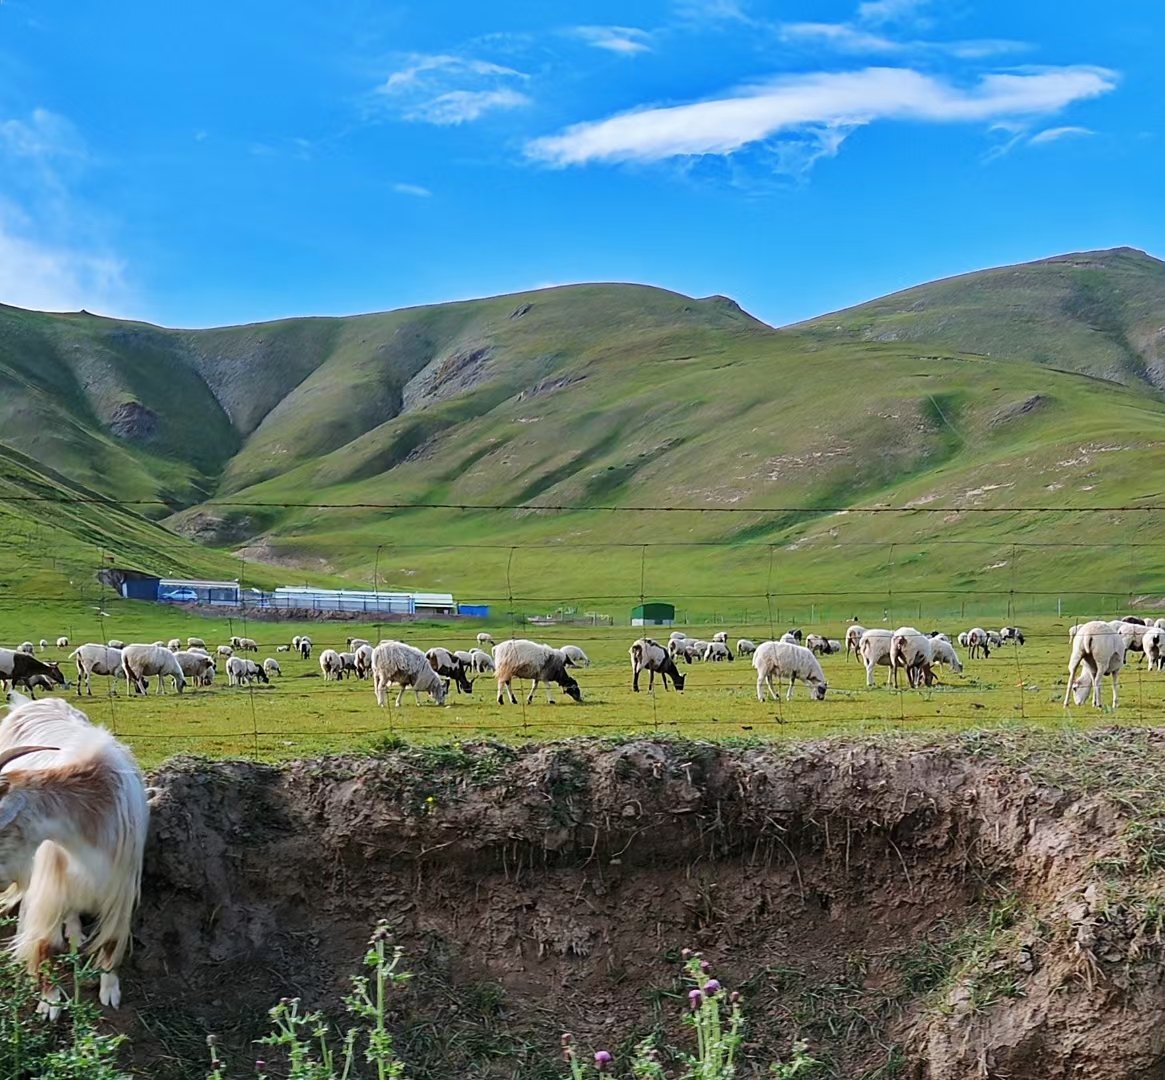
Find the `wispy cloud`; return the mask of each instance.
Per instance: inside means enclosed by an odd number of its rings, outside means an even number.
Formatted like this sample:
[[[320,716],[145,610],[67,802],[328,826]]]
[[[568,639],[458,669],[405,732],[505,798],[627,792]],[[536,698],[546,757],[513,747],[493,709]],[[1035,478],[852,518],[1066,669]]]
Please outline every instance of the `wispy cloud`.
[[[26,307],[51,310],[89,309],[110,312],[124,309],[128,296],[124,261],[109,250],[96,233],[94,218],[73,195],[74,179],[92,163],[82,137],[66,118],[40,107],[27,116],[0,119],[0,302]]]
[[[649,33],[641,29],[622,26],[579,26],[571,29],[568,33],[594,47],[626,56],[631,56],[651,50]]]
[[[900,21],[904,19],[916,17],[920,11],[928,5],[929,0],[866,0],[858,5],[857,16],[860,20],[879,24]]]
[[[395,193],[408,196],[420,198],[428,198],[432,196],[432,191],[423,186],[411,183],[400,182],[392,184],[392,189]]]
[[[832,138],[824,144],[835,154],[845,133],[882,119],[935,123],[980,123],[1053,114],[1072,103],[1109,92],[1116,84],[1116,75],[1107,69],[1077,66],[984,75],[969,89],[909,68],[869,68],[846,73],[822,72],[774,79],[766,83],[741,88],[717,98],[676,106],[645,108],[599,120],[573,125],[560,133],[531,141],[525,150],[531,159],[559,167],[597,162],[653,162],[671,158],[732,154],[752,145],[765,145],[790,136],[803,140],[807,132],[830,132]]]
[[[515,68],[474,57],[444,53],[440,54],[412,54],[404,66],[390,74],[375,92],[382,101],[391,102],[404,119],[444,126],[457,125],[476,120],[489,112],[514,108],[530,104],[530,97],[513,87],[528,81],[528,76]]]
[[[684,22],[709,24],[710,23],[733,23],[750,24],[754,22],[741,0],[676,0],[674,10],[677,18]]]
[[[779,29],[779,38],[788,43],[799,43],[820,44],[841,52],[854,53],[893,53],[905,51],[907,45],[892,40],[878,33],[846,23],[799,22],[782,24]]]
[[[1047,144],[1067,137],[1090,136],[1096,134],[1093,130],[1083,126],[1069,125],[1045,129],[1033,135],[1029,141],[1032,145]]]

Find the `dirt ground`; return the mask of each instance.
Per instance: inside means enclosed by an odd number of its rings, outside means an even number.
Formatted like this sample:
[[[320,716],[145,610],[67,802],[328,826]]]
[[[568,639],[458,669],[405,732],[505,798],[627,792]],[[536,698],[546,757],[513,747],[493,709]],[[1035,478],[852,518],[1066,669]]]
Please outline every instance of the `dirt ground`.
[[[268,1008],[283,995],[335,1010],[377,918],[390,919],[416,978],[397,1004],[394,1030],[413,1077],[559,1077],[558,1033],[570,1029],[581,1046],[609,1048],[623,1062],[635,1040],[654,1030],[683,1041],[680,949],[701,949],[725,985],[742,990],[749,1022],[744,1075],[763,1075],[798,1036],[807,1040],[821,1077],[1033,1080],[1165,1077],[1165,1016],[1156,847],[1143,842],[1144,806],[1090,766],[1080,786],[1030,778],[1028,760],[1058,761],[1056,747],[999,735],[997,748],[964,737],[931,746],[851,741],[758,747],[639,740],[616,744],[585,740],[520,749],[491,745],[402,749],[375,757],[333,758],[280,765],[177,760],[155,774],[153,824],[134,954],[125,972],[128,1030],[142,1073],[159,1078],[205,1076],[205,1036],[212,1031],[240,1069],[252,1061]],[[1065,756],[1104,746],[1096,763],[1155,761],[1165,749],[1165,733],[1105,731],[1090,744],[1065,743]]]

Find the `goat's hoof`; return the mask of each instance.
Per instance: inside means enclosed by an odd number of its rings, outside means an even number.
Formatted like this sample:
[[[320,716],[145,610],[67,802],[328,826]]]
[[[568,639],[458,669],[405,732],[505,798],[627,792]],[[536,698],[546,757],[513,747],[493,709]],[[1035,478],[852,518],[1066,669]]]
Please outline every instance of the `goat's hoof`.
[[[102,1005],[115,1009],[119,1008],[121,1001],[120,981],[117,975],[113,974],[103,973],[100,978],[99,1000]]]

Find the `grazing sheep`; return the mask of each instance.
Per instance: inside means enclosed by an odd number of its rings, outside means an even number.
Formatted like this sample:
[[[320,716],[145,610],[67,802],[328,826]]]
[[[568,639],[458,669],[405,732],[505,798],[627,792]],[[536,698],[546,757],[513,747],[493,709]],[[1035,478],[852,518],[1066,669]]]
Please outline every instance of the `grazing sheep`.
[[[753,665],[757,672],[757,696],[759,701],[764,702],[766,686],[774,700],[779,700],[779,693],[773,689],[772,681],[775,676],[779,687],[784,678],[789,677],[789,688],[786,700],[791,699],[795,682],[799,677],[810,687],[813,700],[823,700],[826,694],[827,683],[819,662],[810,649],[800,645],[783,641],[768,641],[760,645],[753,657]]]
[[[158,676],[157,694],[164,694],[166,677],[173,678],[178,693],[182,693],[186,685],[186,679],[174,653],[165,648],[147,644],[128,644],[122,650],[122,664],[126,675],[127,695],[135,684],[141,693],[146,693],[145,680],[146,676]]]
[[[236,635],[232,635],[229,640],[229,643],[233,650],[241,647],[242,638]]]
[[[669,635],[669,643],[675,641],[683,641],[687,636],[684,632],[673,631]]]
[[[894,632],[886,629],[874,628],[864,632],[859,641],[858,653],[866,669],[867,686],[871,687],[875,686],[874,671],[876,666],[889,666],[891,662],[891,644]],[[891,670],[888,674],[887,685],[890,685]]]
[[[702,652],[695,647],[695,642],[690,639],[669,640],[668,651],[675,658],[681,658],[690,665],[694,660],[702,660]]]
[[[956,639],[961,648],[968,648],[969,636],[967,632],[960,632]]]
[[[526,703],[531,704],[539,683],[547,683],[548,703],[554,703],[549,683],[557,683],[575,702],[583,700],[578,683],[568,672],[565,654],[559,650],[524,639],[504,641],[494,649],[498,690],[498,704],[504,704],[504,692],[508,692],[511,704],[517,704],[511,685],[513,678],[532,679],[531,689]]]
[[[668,676],[672,678],[677,691],[683,692],[686,677],[676,667],[673,655],[656,641],[650,638],[640,638],[629,649],[633,675],[632,688],[634,692],[639,692],[639,677],[642,670],[649,671],[649,692],[653,690],[655,673],[660,673],[665,691],[668,689]]]
[[[573,645],[565,645],[560,650],[566,655],[569,666],[582,667],[590,667],[590,662],[589,657],[580,647]]]
[[[1019,628],[1012,626],[1003,626],[999,632],[999,636],[1002,642],[1013,641],[1018,645],[1023,646],[1025,640],[1022,632]]]
[[[111,676],[111,692],[116,695],[116,680],[125,677],[121,651],[95,642],[78,646],[68,658],[76,661],[77,669],[77,694],[81,695],[83,683],[87,693],[92,697],[91,682],[92,674]]]
[[[988,632],[978,626],[968,631],[966,635],[966,645],[970,658],[975,659],[981,654],[985,659],[990,657],[990,642]]]
[[[851,651],[855,658],[859,658],[858,653],[858,648],[862,634],[865,634],[865,628],[857,624],[853,624],[847,628],[845,635],[846,659],[850,659]]]
[[[345,651],[339,653],[341,664],[341,675],[346,679],[350,675],[354,674],[358,675],[356,663],[356,657],[354,652]]]
[[[27,653],[6,649],[0,649],[0,679],[6,683],[27,685],[27,680],[34,675],[46,676],[58,685],[67,686],[67,681],[56,663],[51,661],[42,661]]]
[[[373,649],[371,645],[366,643],[357,647],[355,651],[355,665],[357,677],[361,679],[365,679],[371,675],[372,671]]]
[[[780,641],[787,644],[799,644],[801,639],[792,631],[787,631],[781,636]]]
[[[905,671],[909,686],[917,688],[920,684],[931,685],[934,680],[931,668],[933,655],[932,646],[934,640],[920,633],[899,631],[894,634],[891,640],[891,675],[894,685],[898,686],[898,671]]]
[[[712,637],[712,642],[727,643],[728,639],[728,633],[724,631],[714,633]]]
[[[833,639],[828,639],[820,635],[810,634],[805,640],[805,645],[812,651],[820,655],[829,655],[842,650],[841,642]]]
[[[1124,644],[1127,659],[1128,652],[1143,653],[1142,639],[1148,628],[1141,624],[1126,619],[1110,623],[1120,635]]]
[[[191,636],[187,638],[187,650],[197,647],[206,648],[206,642],[201,637]],[[111,647],[117,647],[111,642]]]
[[[1165,629],[1165,618],[1159,618],[1154,621],[1154,627],[1160,629]]]
[[[470,649],[471,667],[475,673],[488,673],[495,671],[495,666],[492,658],[490,654],[479,648]]]
[[[55,688],[56,684],[49,676],[41,674],[32,674],[22,680],[24,686],[28,689],[30,697],[36,701],[36,696],[35,692],[38,688],[51,693]]]
[[[1091,688],[1094,707],[1100,708],[1100,696],[1101,684],[1105,675],[1110,675],[1112,683],[1112,708],[1118,707],[1118,676],[1124,662],[1125,644],[1120,633],[1108,622],[1094,620],[1080,626],[1073,639],[1069,668],[1068,683],[1063,702],[1064,706],[1068,705],[1074,689],[1078,691],[1076,704],[1082,704],[1084,697],[1078,694],[1083,685],[1075,683],[1076,677],[1081,668],[1086,669],[1088,677],[1087,687]]]
[[[182,650],[181,639],[177,638],[169,639],[167,646],[171,651],[175,653]]]
[[[63,648],[68,647],[70,643],[68,637],[61,635],[56,640],[56,648]]]
[[[703,660],[706,662],[720,662],[726,660],[730,662],[734,660],[734,656],[725,642],[713,641],[708,644],[703,654]]]
[[[793,628],[786,633],[793,638],[794,642],[800,644],[803,639],[803,634],[800,628]]]
[[[285,644],[281,645],[278,645],[276,649],[277,653],[285,653],[290,652],[292,646]]]
[[[19,645],[17,651],[30,655],[35,654],[35,649],[34,644],[30,641],[25,641]]]
[[[261,666],[252,660],[238,656],[233,656],[227,660],[228,685],[238,686],[247,685],[257,681],[266,684],[270,684],[267,674]]]
[[[370,645],[370,642],[366,639],[355,637],[351,637],[347,639],[348,650],[354,653],[361,645]]]
[[[428,692],[437,705],[443,704],[446,696],[445,684],[433,669],[424,652],[400,641],[386,640],[380,642],[373,650],[372,668],[375,696],[380,707],[385,706],[389,686],[395,682],[400,688],[395,704],[400,708],[405,688],[412,686],[415,699],[419,705],[419,691]]]
[[[238,639],[237,650],[244,652],[259,652],[259,646],[255,639],[248,637],[242,637]]]
[[[313,643],[310,637],[304,635],[299,636],[298,650],[302,660],[310,659]]]
[[[42,651],[48,647],[48,643],[47,639],[42,638],[39,642],[39,647]]]
[[[942,640],[949,644],[952,642],[949,635],[941,631],[932,630],[928,636],[933,640]]]
[[[737,640],[737,654],[743,656],[751,655],[755,653],[757,646],[752,640],[742,638]]]
[[[1137,616],[1122,616],[1120,621],[1136,625],[1144,626],[1148,625],[1145,619]]]
[[[329,648],[322,651],[319,656],[319,664],[325,681],[341,679],[343,672],[343,664],[337,651]]]
[[[962,672],[962,665],[953,646],[950,641],[943,638],[931,638],[932,664],[944,664],[954,673],[958,674]]]
[[[198,651],[180,650],[173,653],[184,675],[196,685],[207,686],[212,685],[216,669],[215,661],[208,654]]]
[[[472,693],[473,685],[468,678],[468,670],[464,662],[447,649],[436,647],[428,650],[425,655],[430,665],[437,674],[446,681],[446,689],[450,681],[455,683],[459,693]]]
[[[143,777],[130,751],[103,728],[91,724],[85,715],[58,698],[33,702],[15,693],[10,700],[13,708],[0,724],[0,770],[20,757],[22,763],[0,775],[0,879],[9,885],[7,905],[19,905],[18,926],[10,948],[32,976],[40,976],[43,961],[70,945],[95,958],[95,966],[101,970],[99,994],[100,1003],[117,1009],[122,998],[116,969],[131,941],[130,922],[140,891],[141,869],[148,822],[148,808]],[[55,1017],[61,990],[46,980],[42,984],[42,1011]],[[82,919],[87,915],[94,920],[82,941]]]
[[[476,639],[479,646],[494,645],[494,640],[490,634],[485,632],[476,634]]]
[[[1149,670],[1165,670],[1165,629],[1158,627],[1149,627],[1142,637],[1141,644],[1148,663]]]
[[[223,644],[216,647],[216,653],[225,658],[229,658],[234,655],[234,650],[232,646]]]
[[[275,676],[282,676],[280,665],[276,659],[269,657],[263,660],[262,666],[263,670],[268,677]]]

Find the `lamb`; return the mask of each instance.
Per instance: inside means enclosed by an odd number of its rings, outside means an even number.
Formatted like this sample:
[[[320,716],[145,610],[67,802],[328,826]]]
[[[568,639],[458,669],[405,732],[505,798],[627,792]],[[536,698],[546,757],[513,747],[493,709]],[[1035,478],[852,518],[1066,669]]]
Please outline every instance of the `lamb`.
[[[567,670],[566,657],[561,651],[523,639],[505,641],[494,649],[498,689],[497,704],[504,704],[503,693],[508,692],[511,704],[517,704],[511,685],[513,678],[530,679],[533,683],[526,703],[531,704],[539,683],[547,683],[548,703],[553,703],[552,693],[549,686],[551,682],[559,684],[566,694],[578,703],[583,699],[579,686]]]
[[[143,777],[130,751],[103,728],[92,725],[84,714],[57,697],[34,702],[14,693],[12,710],[0,724],[0,770],[20,757],[21,767],[6,769],[0,779],[0,880],[11,884],[6,900],[20,907],[16,934],[10,948],[35,978],[51,953],[64,951],[67,943],[96,958],[100,971],[100,1003],[117,1009],[122,999],[117,969],[130,943],[130,922],[138,899],[149,814]],[[44,983],[41,1010],[56,1016],[59,989]],[[82,942],[82,917],[95,920],[88,935]]]
[[[322,651],[319,656],[319,664],[325,681],[341,679],[343,674],[343,663],[338,653],[333,649],[328,648]]]
[[[276,651],[279,653],[285,653],[290,652],[291,646],[286,644],[282,644],[277,646]]]
[[[169,639],[167,646],[171,651],[176,653],[182,650],[181,639],[177,638]]]
[[[874,686],[874,670],[877,665],[889,666],[891,662],[891,642],[895,632],[886,629],[876,628],[865,631],[860,638],[858,652],[866,668],[867,686]],[[892,671],[888,674],[887,685],[889,685]]]
[[[270,683],[268,677],[263,668],[252,660],[237,656],[232,656],[227,662],[228,684],[236,686],[248,685],[256,681],[266,684]]]
[[[891,640],[891,675],[894,685],[898,686],[898,672],[905,670],[909,684],[913,688],[921,684],[930,685],[934,681],[931,669],[932,661],[932,639],[920,633],[899,631],[894,634]]]
[[[193,636],[187,636],[187,650],[197,647],[206,648],[206,642],[201,637]],[[111,647],[118,647],[111,644],[110,642]]]
[[[703,654],[703,661],[708,662],[733,661],[735,657],[725,642],[714,641],[709,643]]]
[[[580,647],[573,645],[564,645],[561,650],[566,656],[570,666],[581,667],[590,667],[590,661],[586,654]]]
[[[232,646],[223,644],[216,647],[216,653],[221,656],[229,659],[234,654],[234,650]]]
[[[847,662],[852,652],[855,658],[858,658],[858,648],[861,637],[865,632],[865,628],[857,624],[853,624],[847,628],[845,635],[846,658]]]
[[[1165,629],[1158,627],[1152,627],[1147,629],[1142,638],[1141,644],[1150,670],[1165,670]]]
[[[751,655],[755,652],[757,647],[755,643],[749,639],[742,638],[737,640],[737,654],[743,656]]]
[[[265,674],[269,677],[282,674],[280,666],[276,659],[269,657],[264,660],[262,664],[262,668]]]
[[[486,673],[495,671],[495,666],[492,657],[482,649],[476,648],[470,650],[471,666],[475,673]]]
[[[216,669],[215,661],[208,655],[202,652],[179,650],[173,653],[183,674],[196,685],[207,686],[212,685]]]
[[[146,676],[158,676],[157,694],[165,694],[165,680],[167,676],[172,677],[178,693],[182,693],[186,685],[186,679],[174,653],[163,647],[144,644],[129,644],[122,649],[122,662],[127,682],[127,694],[135,684],[141,694],[146,692],[144,680]]]
[[[428,692],[437,705],[443,705],[446,695],[445,684],[433,669],[424,653],[411,645],[393,640],[380,641],[373,651],[372,664],[374,691],[379,706],[385,706],[389,685],[395,683],[401,686],[395,704],[400,708],[405,690],[409,686],[413,687],[415,699],[419,705],[419,691]]]
[[[952,644],[944,638],[931,638],[932,664],[944,664],[949,667],[952,672],[958,674],[962,672],[962,665]]]
[[[476,634],[476,639],[479,646],[483,647],[487,645],[494,646],[494,640],[490,634],[485,632]]]
[[[1120,633],[1108,622],[1094,620],[1080,626],[1073,640],[1069,667],[1068,684],[1063,701],[1064,707],[1068,705],[1074,689],[1079,693],[1081,686],[1075,683],[1077,673],[1082,667],[1086,670],[1094,706],[1099,709],[1101,684],[1105,675],[1111,676],[1112,686],[1112,708],[1118,707],[1118,676],[1124,662],[1125,646]],[[1079,695],[1076,704],[1083,704],[1083,695]]]
[[[68,658],[76,661],[78,678],[77,693],[81,695],[83,683],[89,696],[92,696],[91,683],[92,674],[111,676],[111,690],[116,695],[116,680],[125,677],[121,650],[95,643],[89,643],[78,647]]]
[[[0,679],[7,683],[28,685],[28,679],[35,675],[45,676],[58,685],[67,686],[67,681],[56,663],[51,661],[42,661],[27,653],[6,649],[0,649]]]
[[[68,637],[61,635],[56,640],[56,648],[63,648],[68,647],[70,643]]]
[[[450,680],[456,684],[459,693],[472,693],[473,685],[468,678],[467,669],[463,661],[452,654],[449,650],[439,647],[429,649],[425,654],[428,662],[438,676],[446,681],[446,692]]]
[[[765,701],[765,687],[775,700],[779,700],[779,693],[773,689],[772,680],[775,675],[779,684],[786,677],[790,678],[787,699],[791,699],[795,682],[799,677],[809,686],[814,700],[823,700],[827,690],[827,683],[819,662],[810,649],[797,644],[781,641],[769,641],[760,645],[753,657],[753,665],[757,672],[757,696],[759,701]]]
[[[32,674],[23,680],[23,685],[28,689],[30,697],[36,701],[36,696],[35,692],[38,688],[51,693],[55,688],[56,684],[49,676],[41,674]]]
[[[642,670],[649,670],[649,692],[653,690],[655,673],[660,672],[665,692],[668,688],[668,676],[672,678],[677,691],[682,692],[684,688],[685,677],[677,668],[672,654],[652,638],[640,638],[629,649],[633,675],[632,688],[634,692],[639,692],[639,677]]]
[[[712,642],[727,643],[728,635],[725,631],[716,632],[712,637]]]
[[[1023,646],[1025,640],[1022,632],[1019,628],[1012,626],[1005,626],[1000,629],[999,635],[1002,642],[1013,641],[1018,645]]]

